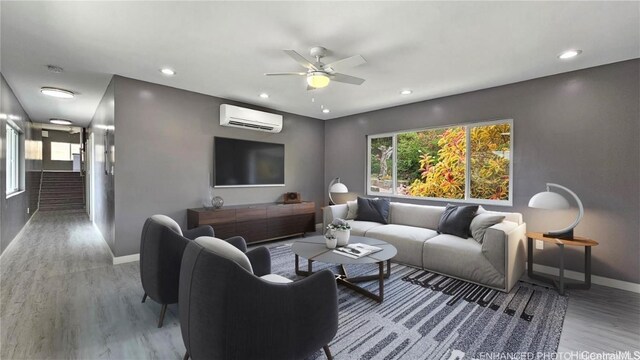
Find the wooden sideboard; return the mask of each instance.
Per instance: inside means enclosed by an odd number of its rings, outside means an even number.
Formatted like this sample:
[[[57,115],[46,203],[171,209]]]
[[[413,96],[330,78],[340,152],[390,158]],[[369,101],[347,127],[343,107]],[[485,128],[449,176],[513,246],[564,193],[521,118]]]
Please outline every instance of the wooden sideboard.
[[[243,236],[248,243],[264,241],[293,236],[315,231],[315,202],[303,202],[294,204],[274,203],[228,206],[218,209],[203,208],[187,209],[188,229],[204,225],[211,225],[214,229],[216,237],[224,239],[233,236]]]

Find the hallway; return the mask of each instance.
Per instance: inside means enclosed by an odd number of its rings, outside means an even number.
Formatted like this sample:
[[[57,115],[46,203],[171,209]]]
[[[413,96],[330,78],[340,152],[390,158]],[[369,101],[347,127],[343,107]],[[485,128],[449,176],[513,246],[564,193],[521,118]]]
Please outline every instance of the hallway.
[[[108,247],[83,211],[37,212],[31,221],[0,257],[0,359],[116,359],[181,358],[184,352],[175,306],[170,306],[162,329],[156,327],[160,306],[151,300],[141,305],[142,290],[140,285],[138,262],[113,266]]]

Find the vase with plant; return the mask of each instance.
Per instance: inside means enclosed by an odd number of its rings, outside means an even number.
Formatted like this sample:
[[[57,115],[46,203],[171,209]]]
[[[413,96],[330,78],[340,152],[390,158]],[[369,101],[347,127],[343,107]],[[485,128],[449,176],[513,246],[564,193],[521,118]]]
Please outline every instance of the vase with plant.
[[[332,221],[332,224],[327,225],[327,229],[334,235],[337,241],[337,246],[345,246],[349,243],[350,231],[351,228],[348,222],[342,219],[337,218]]]

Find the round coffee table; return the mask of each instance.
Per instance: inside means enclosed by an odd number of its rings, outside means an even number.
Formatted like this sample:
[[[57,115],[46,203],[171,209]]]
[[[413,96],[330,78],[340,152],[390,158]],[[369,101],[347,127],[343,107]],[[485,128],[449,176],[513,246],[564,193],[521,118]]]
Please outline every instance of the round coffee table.
[[[384,278],[389,278],[391,270],[390,259],[397,254],[397,249],[392,245],[384,241],[376,239],[358,236],[351,236],[348,243],[361,243],[382,248],[382,250],[356,259],[343,255],[334,253],[333,249],[327,248],[324,236],[311,236],[313,237],[304,238],[293,243],[292,250],[295,255],[295,268],[296,274],[303,276],[307,276],[313,273],[313,262],[316,261],[331,264],[339,265],[340,273],[335,275],[337,283],[345,286],[359,293],[379,302],[383,302],[384,288]],[[349,277],[344,266],[349,264],[378,264],[378,274],[354,277]],[[357,285],[356,282],[371,281],[378,280],[379,284],[379,289],[378,294],[373,293]],[[300,270],[299,265],[299,256],[308,259],[308,271]],[[384,266],[385,260],[387,264],[387,270],[385,275]]]

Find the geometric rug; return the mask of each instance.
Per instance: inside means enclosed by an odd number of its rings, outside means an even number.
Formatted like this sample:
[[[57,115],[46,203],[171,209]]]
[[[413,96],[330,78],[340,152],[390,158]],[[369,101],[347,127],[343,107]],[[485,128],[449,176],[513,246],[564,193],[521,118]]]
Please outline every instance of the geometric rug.
[[[335,359],[492,359],[519,358],[527,358],[526,353],[542,358],[543,354],[550,358],[557,350],[568,302],[567,297],[559,296],[555,290],[520,282],[507,294],[403,265],[392,263],[390,279],[385,279],[384,302],[378,303],[342,286],[338,285],[339,329],[330,346]],[[294,256],[290,249],[291,243],[270,248],[272,264],[272,272],[296,280],[301,278],[294,273]],[[350,276],[376,273],[377,265],[367,265],[347,266]],[[315,262],[314,271],[327,268],[337,272],[336,266]],[[377,281],[358,284],[369,290],[377,292]],[[309,359],[324,359],[324,353],[319,351]]]

